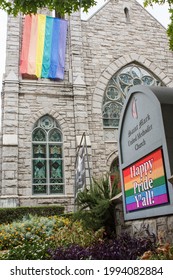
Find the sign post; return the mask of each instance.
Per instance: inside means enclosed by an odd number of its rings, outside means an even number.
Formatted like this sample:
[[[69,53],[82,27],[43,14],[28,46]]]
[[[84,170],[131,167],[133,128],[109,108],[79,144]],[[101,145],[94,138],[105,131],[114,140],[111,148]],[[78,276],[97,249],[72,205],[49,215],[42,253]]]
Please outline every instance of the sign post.
[[[173,128],[168,124],[173,122],[173,89],[163,88],[158,87],[150,88],[143,86],[134,86],[130,91],[125,102],[120,122],[119,135],[119,156],[121,179],[123,199],[124,213],[125,220],[137,219],[146,217],[159,216],[173,214],[173,186],[168,180],[173,172],[173,158],[172,154],[173,150]]]

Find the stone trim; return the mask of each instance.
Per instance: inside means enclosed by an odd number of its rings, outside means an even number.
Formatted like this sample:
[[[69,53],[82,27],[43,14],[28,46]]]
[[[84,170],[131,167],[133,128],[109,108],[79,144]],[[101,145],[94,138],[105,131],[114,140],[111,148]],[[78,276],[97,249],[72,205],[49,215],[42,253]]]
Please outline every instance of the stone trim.
[[[56,111],[49,108],[45,108],[40,110],[30,118],[27,122],[25,127],[30,131],[30,133],[32,132],[34,124],[43,116],[47,114],[51,116],[53,118],[57,120],[61,128],[61,130],[63,134],[64,137],[65,135],[64,133],[69,131],[70,130],[68,125],[64,118],[62,118],[60,114]]]
[[[94,114],[98,114],[99,110],[101,115],[102,102],[103,96],[107,85],[112,76],[123,67],[131,63],[138,63],[145,67],[158,77],[165,85],[169,87],[173,87],[173,83],[167,75],[156,65],[150,60],[142,55],[139,55],[135,53],[130,53],[132,54],[125,55],[114,61],[110,63],[108,67],[104,70],[97,82],[93,95],[92,106],[92,113]]]
[[[118,156],[118,149],[115,150],[109,154],[106,160],[106,165],[110,168],[111,165],[114,159],[116,159]]]

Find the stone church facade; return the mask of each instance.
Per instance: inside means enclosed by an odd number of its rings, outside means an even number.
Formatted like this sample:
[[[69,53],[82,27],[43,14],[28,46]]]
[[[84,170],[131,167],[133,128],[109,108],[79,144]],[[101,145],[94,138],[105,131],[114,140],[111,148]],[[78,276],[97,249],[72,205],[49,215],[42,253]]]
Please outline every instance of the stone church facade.
[[[68,24],[65,70],[65,77],[63,81],[53,81],[46,79],[35,80],[23,78],[19,73],[19,69],[23,24],[22,16],[14,17],[8,16],[6,55],[6,64],[2,94],[2,123],[1,146],[1,168],[0,207],[30,206],[50,204],[64,204],[67,211],[73,210],[75,166],[76,151],[83,133],[86,132],[87,146],[89,151],[92,176],[99,178],[106,172],[110,171],[118,156],[118,126],[120,113],[124,100],[129,88],[136,84],[155,85],[173,87],[173,54],[169,49],[168,40],[165,28],[155,19],[135,0],[110,0],[97,12],[86,21],[81,20],[79,12],[66,17]],[[60,179],[54,184],[51,171],[60,171]],[[39,186],[36,173],[42,171],[47,179],[41,181]],[[39,154],[45,153],[44,162],[37,162]],[[59,162],[55,158],[55,153],[59,155]],[[172,224],[171,216],[167,224]]]

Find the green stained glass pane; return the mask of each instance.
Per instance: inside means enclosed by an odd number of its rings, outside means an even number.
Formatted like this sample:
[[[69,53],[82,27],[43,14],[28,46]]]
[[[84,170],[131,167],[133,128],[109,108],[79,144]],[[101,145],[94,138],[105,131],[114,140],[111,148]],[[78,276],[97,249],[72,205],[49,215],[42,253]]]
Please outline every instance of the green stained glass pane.
[[[120,93],[116,87],[114,86],[109,86],[108,90],[107,91],[108,98],[110,98],[112,100],[116,100],[120,97]]]
[[[141,78],[142,74],[141,70],[142,71],[143,70],[138,67],[133,67],[130,69],[130,73],[132,77],[137,78],[135,77]]]
[[[61,132],[60,134],[59,130],[55,129],[51,131],[49,135],[49,141],[54,142],[61,142],[62,141]]]
[[[135,85],[139,85],[143,83],[142,82],[139,78],[134,78],[133,81],[134,86]]]
[[[46,181],[46,161],[41,159],[37,159],[39,160],[33,160],[33,183],[45,183]]]
[[[57,145],[49,145],[49,152],[50,158],[62,158],[62,147]]]
[[[63,185],[59,185],[55,184],[56,185],[50,185],[50,194],[63,194],[64,190]]]
[[[104,126],[110,126],[117,127],[119,123],[120,113],[121,113],[122,105],[119,103],[109,103],[105,105],[103,113]]]
[[[46,194],[47,193],[47,189],[46,185],[33,185],[33,193],[36,194]]]
[[[103,122],[104,126],[109,126],[109,119],[105,119],[104,117]]]
[[[119,77],[121,82],[127,85],[128,85],[132,83],[132,77],[128,74],[123,74],[125,73],[119,75]]]
[[[33,141],[46,141],[46,137],[45,132],[41,129],[36,129],[35,131],[34,129],[33,136]]]
[[[58,159],[59,160],[50,160],[50,183],[62,183],[62,160]]]
[[[46,145],[38,144],[40,145],[33,144],[33,158],[45,158],[46,156]]]
[[[153,85],[154,83],[155,82],[153,77],[149,76],[144,76],[143,75],[142,80],[145,86],[146,85]]]
[[[40,126],[45,129],[47,130],[51,130],[49,129],[53,128],[54,124],[53,119],[49,116],[45,116],[41,118],[40,122]]]

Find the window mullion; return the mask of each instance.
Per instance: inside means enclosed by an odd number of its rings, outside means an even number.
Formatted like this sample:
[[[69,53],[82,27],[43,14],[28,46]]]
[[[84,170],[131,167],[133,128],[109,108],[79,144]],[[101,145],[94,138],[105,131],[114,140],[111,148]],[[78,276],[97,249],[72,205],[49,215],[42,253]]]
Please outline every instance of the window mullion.
[[[50,194],[50,173],[49,158],[49,143],[48,138],[48,134],[47,132],[47,137],[46,150],[46,154],[47,160],[46,158],[47,170],[47,186],[48,190],[47,188],[47,194]]]

